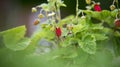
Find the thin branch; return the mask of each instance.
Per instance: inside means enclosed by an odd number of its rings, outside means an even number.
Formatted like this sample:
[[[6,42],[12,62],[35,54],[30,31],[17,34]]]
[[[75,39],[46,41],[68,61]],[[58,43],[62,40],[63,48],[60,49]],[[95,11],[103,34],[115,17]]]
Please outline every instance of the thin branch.
[[[78,0],[76,0],[76,18],[78,18],[78,12],[79,8],[78,10],[79,4]]]

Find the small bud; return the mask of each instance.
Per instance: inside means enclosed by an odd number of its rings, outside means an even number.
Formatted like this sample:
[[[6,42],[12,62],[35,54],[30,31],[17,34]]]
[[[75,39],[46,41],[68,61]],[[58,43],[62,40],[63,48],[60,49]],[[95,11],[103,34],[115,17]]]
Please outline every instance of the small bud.
[[[91,0],[85,0],[86,2],[86,4],[91,4]]]
[[[40,20],[38,19],[37,19],[32,23],[35,25],[39,24]]]
[[[110,9],[113,10],[116,8],[115,5],[110,5]]]
[[[32,9],[33,14],[35,12],[37,12],[37,10],[34,6]]]
[[[43,14],[39,14],[38,17],[38,18],[42,19],[43,18]]]
[[[101,10],[101,9],[100,5],[96,3],[95,5],[94,3],[94,11],[96,11],[100,12]]]

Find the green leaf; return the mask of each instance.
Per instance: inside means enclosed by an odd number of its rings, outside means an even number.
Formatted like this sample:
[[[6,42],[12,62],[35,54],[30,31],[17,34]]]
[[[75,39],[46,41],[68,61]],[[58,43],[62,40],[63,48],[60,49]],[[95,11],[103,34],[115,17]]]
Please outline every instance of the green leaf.
[[[112,62],[113,56],[112,54],[109,50],[105,49],[101,49],[97,50],[96,54],[91,57],[94,57],[94,59],[93,59],[96,63],[97,66],[95,67],[99,66],[100,67],[111,67],[112,63],[111,60]]]
[[[96,50],[96,42],[94,41],[96,41],[94,36],[89,34],[89,35],[84,36],[82,40],[78,40],[80,41],[78,42],[80,47],[84,50],[82,51],[84,51],[90,54],[95,54]]]
[[[84,12],[88,15],[99,20],[102,20],[101,14],[102,13],[93,11],[87,10],[83,10],[83,12]]]
[[[101,21],[103,19],[104,20],[109,17],[107,16],[110,16],[110,11],[106,10],[102,10],[101,15],[101,19],[102,17]]]
[[[98,23],[100,24],[93,24],[91,25],[91,29],[96,30],[101,30],[105,27],[102,26],[102,23]]]
[[[82,31],[84,26],[80,24],[76,25],[74,25],[72,30],[75,35],[76,33]]]
[[[116,17],[116,15],[118,11],[116,8],[114,11],[111,11],[111,15],[112,17]]]
[[[65,47],[70,46],[70,42],[69,44],[70,38],[68,36],[64,41],[59,44],[63,47]]]
[[[101,13],[99,12],[92,12],[92,17],[96,18],[97,19],[102,20]]]
[[[116,31],[114,32],[114,36],[119,37],[120,37],[120,32]]]
[[[67,36],[68,32],[69,31],[65,28],[62,28],[62,35],[60,36],[64,36],[62,37]]]
[[[106,34],[92,34],[94,35],[96,40],[104,40],[108,38],[108,37],[104,35]]]
[[[119,56],[115,58],[114,58],[113,62],[112,62],[114,67],[119,67],[120,65],[119,61],[120,63],[120,56]]]
[[[71,20],[73,20],[75,16],[73,15],[69,15],[71,16],[68,16],[61,20],[60,23],[57,24],[61,26],[64,24],[72,23]]]
[[[24,38],[24,37],[26,30],[25,26],[20,26],[18,27],[4,31],[5,32],[2,32],[3,37],[3,41],[6,47],[12,50],[16,50],[14,51],[19,50],[23,50],[24,49],[29,45],[30,39],[26,38]]]
[[[64,4],[64,1],[57,1],[57,6],[58,8],[62,6],[65,7],[67,6]]]
[[[49,7],[48,4],[44,3],[43,4],[36,6],[40,8],[41,8],[46,11],[49,11]]]

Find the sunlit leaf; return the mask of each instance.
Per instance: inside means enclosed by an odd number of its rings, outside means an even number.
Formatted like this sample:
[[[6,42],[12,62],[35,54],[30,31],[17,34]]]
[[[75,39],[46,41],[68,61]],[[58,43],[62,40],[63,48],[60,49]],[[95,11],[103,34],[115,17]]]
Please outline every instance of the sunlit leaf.
[[[5,32],[2,32],[3,37],[3,41],[6,47],[12,50],[16,50],[14,51],[18,50],[22,50],[26,48],[29,44],[30,43],[30,39],[26,38],[24,38],[25,32],[26,34],[26,30],[25,26],[20,26],[18,27],[4,31]]]

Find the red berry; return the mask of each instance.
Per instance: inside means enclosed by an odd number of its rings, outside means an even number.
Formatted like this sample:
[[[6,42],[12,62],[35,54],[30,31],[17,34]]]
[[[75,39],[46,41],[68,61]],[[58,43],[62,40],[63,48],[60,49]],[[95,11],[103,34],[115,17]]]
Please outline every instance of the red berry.
[[[120,19],[115,19],[114,23],[115,27],[120,27]]]
[[[94,4],[94,11],[96,11],[100,12],[101,10],[101,8],[99,4]]]
[[[56,36],[59,37],[60,37],[62,32],[61,31],[60,27],[56,27],[55,32]]]
[[[32,23],[35,25],[39,24],[40,20],[39,22],[39,19],[37,19]]]

